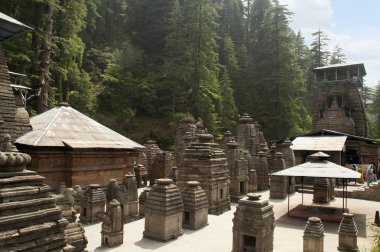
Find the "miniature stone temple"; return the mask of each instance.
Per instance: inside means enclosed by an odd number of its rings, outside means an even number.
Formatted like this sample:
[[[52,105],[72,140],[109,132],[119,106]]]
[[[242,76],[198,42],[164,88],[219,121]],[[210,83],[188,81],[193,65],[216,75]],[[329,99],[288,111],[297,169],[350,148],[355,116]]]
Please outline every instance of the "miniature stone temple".
[[[355,220],[353,217],[353,214],[347,213],[343,213],[343,217],[341,223],[340,223],[338,232],[339,236],[339,240],[338,251],[358,251],[357,240],[358,232]]]
[[[303,241],[303,252],[323,252],[324,242],[323,243],[324,235],[324,228],[322,223],[320,219],[316,217],[309,217],[306,225],[304,230]]]
[[[156,239],[164,242],[182,235],[183,234],[182,227],[183,210],[184,210],[182,198],[177,186],[173,184],[171,179],[158,179],[156,184],[151,187],[151,190],[144,206],[145,220],[145,230],[143,234],[145,238]]]
[[[285,161],[286,165],[286,168],[288,168],[292,167],[296,165],[296,160],[294,152],[291,147],[292,146],[292,142],[288,139],[287,138],[284,142],[276,144],[275,150],[277,151],[275,152],[281,152]]]
[[[220,146],[223,150],[227,149],[227,143],[231,142],[235,142],[235,138],[231,132],[230,131],[226,131],[223,136],[222,142],[221,142]]]
[[[198,142],[192,142],[189,147],[185,150],[184,157],[180,168],[179,169],[179,176],[177,186],[181,189],[185,188],[187,184],[187,181],[199,181],[208,198],[209,204],[209,214],[214,214],[218,215],[226,211],[230,210],[229,187],[229,173],[227,165],[227,159],[225,153],[220,149],[218,144],[214,143],[212,134],[198,134]]]
[[[152,140],[148,140],[144,146],[145,146],[145,149],[143,151],[146,156],[147,160],[147,164],[148,174],[150,175],[152,164],[153,166],[153,161],[155,157],[157,154],[162,152],[162,151],[156,143],[156,141]]]
[[[260,191],[269,189],[269,177],[268,172],[269,174],[267,159],[265,153],[261,151],[259,151],[257,155],[257,157],[255,157],[254,166],[256,170],[257,174],[257,190]]]
[[[198,229],[208,225],[208,209],[209,205],[207,197],[204,191],[200,186],[200,183],[197,181],[187,181],[187,187],[184,188],[182,192],[182,197],[184,205],[183,222],[183,227],[194,229]]]
[[[73,206],[76,211],[80,213],[80,201],[83,196],[83,191],[81,186],[79,185],[75,185],[73,189],[74,189],[76,193],[75,196],[75,200]]]
[[[131,219],[133,219],[139,215],[139,211],[138,196],[137,184],[135,176],[132,174],[128,174],[123,177],[123,179],[122,184],[124,188],[123,190],[125,195],[125,202],[124,202],[122,207],[123,217],[124,222],[126,222]]]
[[[90,184],[88,188],[84,191],[83,196],[81,199],[80,222],[86,224],[94,223],[99,222],[103,219],[106,201],[106,197],[104,193],[99,184]]]
[[[105,214],[102,225],[101,238],[101,245],[108,247],[114,247],[123,244],[123,238],[124,230],[123,232],[122,210],[120,204],[115,198],[110,202]]]
[[[78,252],[85,251],[88,241],[86,236],[85,231],[82,225],[76,221],[77,217],[76,216],[76,211],[74,208],[74,203],[77,196],[77,192],[72,188],[66,188],[62,194],[56,196],[56,202],[57,206],[61,208],[62,212],[62,216],[68,220],[69,222],[64,231],[67,241],[69,245],[73,246],[72,252]]]
[[[269,205],[268,200],[264,200],[260,199],[261,195],[249,193],[246,198],[240,199],[233,219],[233,245],[232,252],[251,251],[273,251],[275,219],[272,205]]]
[[[286,198],[287,192],[288,194],[289,181],[288,177],[285,176],[271,175],[270,182],[270,198],[273,199],[282,199]],[[282,153],[278,152],[277,152],[274,159],[272,161],[272,172],[276,172],[282,170],[286,168],[285,160],[282,157]]]
[[[145,187],[147,186],[148,178],[149,177],[147,169],[144,165],[140,164],[138,164],[134,166],[134,172],[136,176],[137,186],[139,188]]]
[[[171,153],[167,151],[165,151],[159,153],[155,155],[150,171],[150,185],[153,185],[156,179],[163,178],[168,178],[169,176],[169,172],[172,167],[174,164],[174,159]]]
[[[314,179],[313,190],[313,202],[318,203],[329,203],[331,199],[331,194],[330,190],[331,190],[330,180],[327,178],[316,178]]]
[[[236,202],[247,193],[248,187],[248,179],[249,181],[248,172],[248,161],[244,157],[244,151],[238,148],[239,144],[234,141],[226,143],[226,149],[224,150],[226,154],[229,172],[230,180],[230,197],[231,201]]]
[[[363,137],[368,137],[368,124],[364,104],[361,95],[360,90],[363,86],[363,76],[367,75],[363,64],[340,64],[338,65],[331,65],[315,68],[314,71],[318,88],[318,93],[312,115],[312,132],[324,129],[336,131]]]
[[[145,203],[150,191],[150,188],[148,187],[146,188],[144,188],[139,197],[139,216],[144,216],[145,214],[145,206],[144,208]]]

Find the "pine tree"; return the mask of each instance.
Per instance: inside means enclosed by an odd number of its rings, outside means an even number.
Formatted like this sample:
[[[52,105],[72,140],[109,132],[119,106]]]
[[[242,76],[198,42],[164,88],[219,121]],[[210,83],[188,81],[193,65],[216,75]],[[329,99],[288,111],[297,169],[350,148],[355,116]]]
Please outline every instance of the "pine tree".
[[[347,58],[346,57],[344,53],[342,48],[339,47],[339,45],[336,45],[330,59],[330,64],[337,64],[346,63]]]

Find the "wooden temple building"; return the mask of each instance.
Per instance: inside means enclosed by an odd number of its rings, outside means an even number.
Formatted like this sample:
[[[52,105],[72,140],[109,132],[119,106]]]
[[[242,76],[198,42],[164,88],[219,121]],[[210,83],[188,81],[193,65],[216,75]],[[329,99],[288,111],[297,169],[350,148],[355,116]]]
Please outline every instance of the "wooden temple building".
[[[56,107],[30,119],[33,130],[27,133],[16,140],[15,144],[19,150],[28,153],[32,158],[31,169],[36,171],[43,176],[47,178],[46,183],[55,188],[62,182],[71,187],[75,185],[86,187],[90,184],[97,183],[105,186],[111,178],[121,178],[126,174],[133,171],[134,160],[138,158],[139,150],[145,147],[104,126],[71,107],[66,103],[61,103]]]

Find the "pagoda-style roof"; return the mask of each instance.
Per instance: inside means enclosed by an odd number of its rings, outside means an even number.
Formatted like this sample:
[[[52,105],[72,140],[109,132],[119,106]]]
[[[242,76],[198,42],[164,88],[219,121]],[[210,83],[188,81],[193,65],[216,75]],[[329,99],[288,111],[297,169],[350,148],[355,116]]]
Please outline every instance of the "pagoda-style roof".
[[[0,12],[0,42],[2,42],[12,37],[16,36],[25,32],[32,29],[32,28],[24,24],[19,21],[8,16],[3,13]]]
[[[35,147],[64,147],[72,149],[136,149],[145,148],[145,147],[110,129],[106,127],[71,107],[66,103],[62,103],[52,109],[30,119],[33,130],[18,138],[15,143],[17,145],[23,145]]]

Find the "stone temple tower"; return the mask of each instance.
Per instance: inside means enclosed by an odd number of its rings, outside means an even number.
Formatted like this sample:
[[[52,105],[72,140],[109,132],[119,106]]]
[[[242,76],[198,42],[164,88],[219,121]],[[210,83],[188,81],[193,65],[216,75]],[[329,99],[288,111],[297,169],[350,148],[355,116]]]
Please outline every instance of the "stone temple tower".
[[[312,119],[312,131],[317,131],[325,129],[341,132],[364,137],[368,137],[368,124],[365,112],[365,109],[360,90],[363,86],[363,76],[367,75],[363,64],[337,64],[315,68],[314,70],[318,89],[318,93],[313,110]]]

